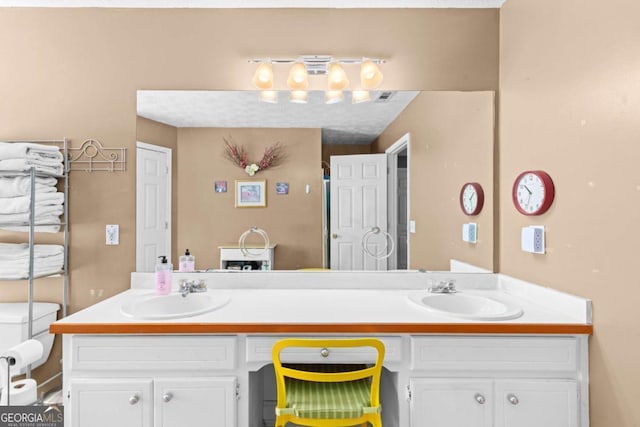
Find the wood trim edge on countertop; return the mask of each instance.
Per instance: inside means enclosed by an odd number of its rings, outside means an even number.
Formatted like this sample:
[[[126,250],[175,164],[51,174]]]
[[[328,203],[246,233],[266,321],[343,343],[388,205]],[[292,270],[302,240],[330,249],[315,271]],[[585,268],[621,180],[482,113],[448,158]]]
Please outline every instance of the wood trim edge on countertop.
[[[308,333],[354,333],[377,334],[403,333],[408,334],[427,334],[431,333],[446,334],[558,334],[567,335],[584,334],[591,335],[593,331],[593,325],[583,324],[528,324],[506,323],[444,323],[426,324],[404,323],[380,323],[370,324],[348,323],[333,324],[329,323],[319,324],[224,323],[166,323],[53,323],[50,327],[50,332],[56,334],[240,334],[262,333],[277,334]]]

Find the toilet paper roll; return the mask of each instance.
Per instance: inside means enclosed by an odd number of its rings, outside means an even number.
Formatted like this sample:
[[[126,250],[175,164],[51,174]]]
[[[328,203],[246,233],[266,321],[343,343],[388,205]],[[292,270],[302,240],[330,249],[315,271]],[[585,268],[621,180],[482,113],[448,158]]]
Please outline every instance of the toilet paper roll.
[[[43,354],[43,346],[41,342],[34,339],[30,339],[19,344],[11,348],[3,353],[2,356],[15,358],[16,363],[11,368],[11,375],[17,375],[17,374],[21,368],[41,358]]]
[[[23,406],[30,405],[36,402],[37,398],[37,384],[35,380],[31,379],[23,379],[11,383],[11,386],[9,392],[9,404],[12,406]],[[6,386],[2,390],[2,395],[0,398],[0,406],[7,406],[7,399]]]

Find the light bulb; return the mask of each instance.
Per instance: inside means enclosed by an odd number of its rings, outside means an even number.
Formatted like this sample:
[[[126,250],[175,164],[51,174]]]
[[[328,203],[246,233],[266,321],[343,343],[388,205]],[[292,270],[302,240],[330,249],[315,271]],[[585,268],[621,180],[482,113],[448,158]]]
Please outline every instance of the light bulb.
[[[255,72],[253,77],[252,82],[255,87],[259,89],[270,89],[273,85],[273,71],[271,63],[263,62],[258,67]]]
[[[278,93],[277,91],[269,90],[265,90],[260,92],[259,100],[263,102],[277,104],[278,102]]]
[[[305,65],[301,61],[293,64],[290,70],[287,82],[287,86],[292,90],[306,90],[308,86],[308,77]]]
[[[295,90],[290,92],[290,102],[295,103],[306,104],[308,100],[308,94],[306,91],[302,90]]]
[[[333,104],[338,103],[344,100],[344,95],[342,91],[340,90],[330,90],[325,93],[325,103],[328,104]]]
[[[383,75],[380,71],[376,64],[370,60],[364,61],[361,66],[361,85],[363,89],[375,89],[381,84],[383,79]]]
[[[342,90],[348,86],[349,81],[345,72],[341,65],[334,63],[329,66],[328,73],[328,90]]]
[[[352,104],[354,104],[371,101],[370,92],[366,90],[354,90],[352,93]]]

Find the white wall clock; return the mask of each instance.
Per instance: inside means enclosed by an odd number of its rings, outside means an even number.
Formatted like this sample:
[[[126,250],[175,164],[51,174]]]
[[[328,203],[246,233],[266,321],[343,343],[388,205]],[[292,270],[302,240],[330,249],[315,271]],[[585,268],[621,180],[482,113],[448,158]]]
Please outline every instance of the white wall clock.
[[[463,212],[467,215],[473,216],[479,214],[482,209],[484,201],[484,193],[480,183],[466,183],[461,187],[460,198],[460,205]]]
[[[520,213],[530,216],[543,214],[548,210],[553,202],[555,194],[555,190],[553,182],[551,178],[546,172],[537,170],[538,171],[526,171],[521,173],[516,179],[513,185],[512,194],[513,202],[516,208]]]

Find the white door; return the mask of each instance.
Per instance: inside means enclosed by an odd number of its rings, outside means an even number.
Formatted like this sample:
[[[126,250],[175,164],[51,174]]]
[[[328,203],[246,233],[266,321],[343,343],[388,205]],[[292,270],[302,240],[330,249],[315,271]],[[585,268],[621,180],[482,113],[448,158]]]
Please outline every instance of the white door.
[[[578,427],[577,415],[578,411],[577,386],[576,381],[568,380],[564,381],[556,380],[515,380],[496,381],[495,408],[496,418],[495,427]]]
[[[187,378],[158,379],[154,381],[154,399],[155,403],[154,418],[154,427],[180,427],[191,426],[236,427],[236,377],[219,377],[217,378]]]
[[[65,426],[74,427],[84,427],[88,426],[95,427],[151,427],[153,422],[152,383],[152,379],[101,379],[71,379],[71,393],[68,405],[65,405],[65,411],[71,409],[70,421],[65,420]],[[69,415],[67,411],[65,415]]]
[[[448,379],[411,379],[410,423],[411,427],[492,427],[492,382],[488,380],[464,380]]]
[[[171,150],[164,147],[155,146],[138,142],[136,151],[137,157],[136,225],[136,272],[153,272],[159,256],[165,255],[170,260],[171,254]]]
[[[387,270],[387,260],[385,256],[392,247],[392,243],[386,238],[387,224],[387,184],[386,180],[387,158],[386,154],[331,156],[330,210],[331,240],[331,270]],[[380,229],[379,233],[372,233],[376,226]],[[366,254],[363,248],[366,241]]]

